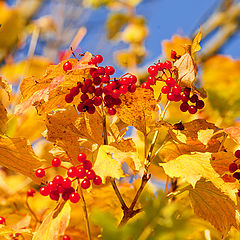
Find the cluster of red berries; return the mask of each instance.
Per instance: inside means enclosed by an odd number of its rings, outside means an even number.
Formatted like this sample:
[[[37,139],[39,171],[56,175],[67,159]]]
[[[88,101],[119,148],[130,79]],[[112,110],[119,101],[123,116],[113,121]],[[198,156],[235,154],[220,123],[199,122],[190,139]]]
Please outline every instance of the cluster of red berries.
[[[240,172],[236,170],[240,169],[240,164],[238,165],[235,161],[239,160],[240,158],[240,150],[236,150],[234,154],[237,159],[229,165],[229,172],[234,174],[232,175],[235,179],[240,180]],[[240,190],[238,190],[238,195],[240,198]]]
[[[72,203],[76,203],[80,200],[80,196],[78,192],[78,188],[87,189],[91,186],[91,179],[95,185],[101,185],[102,181],[101,177],[96,175],[93,169],[92,170],[92,165],[91,161],[87,160],[85,153],[80,153],[77,158],[80,163],[81,164],[77,166],[73,166],[69,168],[62,167],[67,169],[67,173],[68,177],[64,178],[60,175],[56,175],[52,181],[49,181],[47,185],[40,188],[40,194],[44,196],[49,196],[53,200],[59,201],[60,195],[64,201],[70,200]],[[35,171],[35,175],[40,178],[44,177],[46,175],[45,170],[51,167],[61,167],[61,161],[59,158],[54,158],[52,161],[52,166],[48,167],[44,169],[40,168]],[[76,180],[78,180],[78,185],[76,189],[71,185]],[[73,180],[69,179],[72,178]]]
[[[88,112],[89,114],[93,114],[98,106],[99,106],[103,103],[107,108],[110,115],[115,115],[117,110],[113,107],[122,104],[120,97],[128,92],[135,92],[136,88],[137,76],[130,74],[126,74],[118,79],[112,79],[109,77],[115,73],[115,69],[111,66],[102,67],[97,65],[102,62],[104,58],[100,55],[96,55],[88,64],[94,64],[97,68],[91,68],[90,71],[91,78],[85,79],[83,83],[78,83],[77,86],[73,87],[70,91],[65,97],[65,101],[70,104],[74,99],[74,97],[81,93],[80,99],[80,103],[78,104],[77,109],[80,112]],[[70,62],[66,61],[63,66],[64,71],[71,70],[72,66]]]
[[[182,89],[182,88],[179,84],[177,79],[177,69],[173,67],[172,62],[170,61],[165,61],[164,63],[160,62],[159,62],[155,65],[153,65],[148,68],[148,72],[150,76],[148,77],[147,81],[142,84],[142,87],[148,89],[152,89],[151,85],[155,85],[157,81],[163,81],[166,85],[162,87],[161,91],[163,94],[167,94],[167,98],[169,101],[173,101],[177,102],[182,101],[182,104],[180,105],[180,109],[183,113],[187,111],[191,114],[195,114],[196,112],[204,107],[204,103],[201,99],[200,101],[197,94],[192,94],[192,96],[190,96],[191,90],[190,88],[186,88]],[[175,60],[181,57],[177,55],[175,51],[171,51],[171,57]],[[195,102],[195,105],[191,104]],[[190,104],[188,102],[189,100]]]

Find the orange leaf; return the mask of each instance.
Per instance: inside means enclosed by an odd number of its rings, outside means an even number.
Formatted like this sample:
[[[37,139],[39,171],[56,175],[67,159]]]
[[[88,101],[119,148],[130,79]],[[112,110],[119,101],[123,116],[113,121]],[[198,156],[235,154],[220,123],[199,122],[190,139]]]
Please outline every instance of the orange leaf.
[[[230,128],[225,128],[224,131],[225,132],[234,140],[239,144],[240,144],[240,127],[228,127]]]

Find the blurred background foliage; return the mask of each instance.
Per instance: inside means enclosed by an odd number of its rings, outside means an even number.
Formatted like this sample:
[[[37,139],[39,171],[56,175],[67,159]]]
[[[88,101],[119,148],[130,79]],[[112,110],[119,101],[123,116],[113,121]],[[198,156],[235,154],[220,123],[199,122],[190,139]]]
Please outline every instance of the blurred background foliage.
[[[180,106],[172,104],[167,113],[167,120],[172,123],[182,120],[183,122],[198,118],[204,118],[220,127],[239,126],[240,102],[239,90],[240,86],[240,48],[239,27],[240,3],[236,0],[204,0],[200,1],[184,0],[51,0],[8,0],[0,2],[0,73],[13,87],[13,95],[10,100],[4,92],[0,91],[0,99],[8,110],[9,117],[7,133],[10,137],[24,136],[31,141],[38,155],[50,159],[48,151],[51,147],[42,139],[43,125],[43,119],[32,109],[17,118],[13,114],[15,106],[19,100],[19,83],[26,76],[41,76],[49,64],[56,63],[71,56],[70,46],[79,54],[89,51],[93,54],[103,54],[105,65],[112,65],[117,68],[116,72],[120,77],[125,71],[137,74],[140,82],[147,78],[147,67],[154,62],[168,58],[172,49],[183,55],[185,44],[190,44],[201,24],[203,36],[201,43],[202,49],[196,57],[199,68],[198,76],[200,83],[207,91],[206,108],[194,117],[184,113],[174,114]],[[106,213],[96,210],[92,218],[95,224],[94,231],[100,235],[99,226],[103,228],[102,237],[106,239],[137,239],[219,239],[222,237],[209,224],[198,218],[189,210],[189,202],[180,199],[169,206],[162,193],[156,193],[156,187],[153,181],[164,180],[167,176],[153,165],[151,169],[153,176],[153,180],[148,192],[142,197],[142,204],[145,208],[145,212],[140,214],[128,225],[117,229],[116,213]],[[14,175],[15,179],[7,178],[8,170],[3,169],[1,173],[1,182],[0,190],[5,200],[17,193],[18,197],[5,203],[7,206],[17,202],[17,208],[23,208],[22,196],[29,183],[25,178]],[[82,239],[87,239],[83,229],[69,228],[74,240],[79,238],[79,232],[83,231]],[[16,181],[22,183],[10,193],[6,193],[6,189],[15,185]],[[228,239],[239,239],[239,234],[232,230]],[[41,199],[32,206],[39,212],[44,212],[42,208],[38,209]],[[7,210],[11,213],[12,209],[5,208],[0,210],[0,215],[5,215]],[[76,223],[79,216],[75,216],[71,221]],[[210,229],[212,234],[210,238],[206,229]],[[110,202],[108,212],[113,208]],[[36,129],[33,135],[32,129]]]

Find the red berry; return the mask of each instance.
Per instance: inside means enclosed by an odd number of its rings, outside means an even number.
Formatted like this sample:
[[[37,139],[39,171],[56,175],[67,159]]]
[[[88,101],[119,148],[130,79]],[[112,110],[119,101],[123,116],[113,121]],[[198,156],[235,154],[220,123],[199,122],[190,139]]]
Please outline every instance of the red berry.
[[[121,105],[122,102],[120,98],[115,98],[117,99],[113,99],[113,104],[118,106]]]
[[[148,82],[145,82],[142,84],[142,88],[149,89],[150,89],[150,84]]]
[[[164,66],[167,70],[168,69],[172,68],[172,63],[169,61],[165,61]]]
[[[83,179],[86,175],[86,170],[83,168],[79,168],[77,173],[77,177],[81,179]]]
[[[95,91],[95,87],[93,86],[89,86],[88,89],[88,93],[93,94]]]
[[[102,180],[100,176],[95,176],[94,180],[93,178],[93,183],[96,185],[101,185],[102,184]]]
[[[186,112],[188,110],[189,106],[187,102],[183,102],[180,106],[180,110],[183,112]]]
[[[80,199],[80,195],[78,193],[74,192],[75,193],[70,194],[69,199],[72,203],[77,203]]]
[[[81,92],[83,93],[87,93],[88,91],[88,86],[84,85],[81,87]]]
[[[176,59],[176,53],[177,55],[176,51],[173,51],[172,49],[171,53],[171,57],[172,59]]]
[[[177,85],[173,86],[172,91],[175,95],[180,95],[180,94],[182,90],[180,86],[176,84]]]
[[[205,104],[204,105],[204,101],[200,100],[197,100],[196,105],[197,109],[202,109],[203,108]]]
[[[41,195],[46,196],[48,196],[50,192],[50,189],[46,186],[42,186],[44,187],[41,187],[39,191]]]
[[[94,179],[96,175],[94,171],[95,170],[89,170],[86,175],[86,176],[88,180],[93,180]]]
[[[240,158],[240,150],[236,150],[235,152],[235,156],[236,158]]]
[[[105,68],[100,66],[97,68],[98,75],[99,74],[100,75],[104,75],[105,73]]]
[[[112,97],[116,99],[117,98],[119,98],[121,93],[118,89],[114,89],[112,92]]]
[[[68,177],[72,178],[76,177],[77,173],[77,168],[73,166],[69,168],[67,172]]]
[[[61,164],[61,160],[59,158],[56,158],[52,159],[52,166],[55,167],[59,167]]]
[[[92,84],[92,80],[90,79],[86,79],[84,83],[85,83],[85,86],[90,87]]]
[[[136,90],[136,86],[137,85],[133,84],[129,86],[128,87],[128,91],[132,93],[134,93]]]
[[[191,102],[193,103],[197,102],[198,98],[199,97],[195,94],[193,95],[192,96],[190,99]]]
[[[92,162],[88,160],[87,160],[83,162],[83,166],[86,170],[90,170],[92,167]]]
[[[71,240],[70,236],[66,235],[64,235],[62,239],[63,240]]]
[[[103,92],[103,91],[101,87],[99,87],[95,89],[95,95],[97,96],[101,96]]]
[[[81,162],[85,162],[87,159],[87,157],[85,153],[79,153],[78,157],[77,158],[78,161]]]
[[[233,175],[233,177],[237,179],[238,181],[240,178],[240,172],[235,172]]]
[[[52,181],[49,181],[47,185],[47,187],[48,187],[50,191],[54,191],[57,189],[57,185],[56,182]]]
[[[81,104],[78,104],[77,109],[79,112],[84,112],[85,108],[85,107],[83,103],[79,103]]]
[[[112,95],[112,91],[113,91],[111,87],[111,86],[108,85],[103,88],[103,93],[107,95]]]
[[[188,110],[190,114],[194,114],[198,111],[197,110],[196,106],[190,105],[188,109]]]
[[[102,82],[102,81],[100,77],[97,77],[93,78],[93,83],[97,86],[101,84]]]
[[[151,65],[148,69],[149,74],[152,76],[156,76],[158,73],[158,68],[157,67],[152,65],[152,67]]]
[[[63,66],[63,70],[66,71],[73,69],[72,68],[72,64],[68,61],[64,63]]]
[[[147,80],[147,82],[151,85],[157,84],[156,83],[156,78],[152,76],[149,76]]]
[[[50,191],[49,197],[53,200],[58,201],[60,196],[58,191],[52,191],[51,193]]]
[[[122,77],[124,78],[120,78],[119,81],[120,85],[128,85],[129,83],[129,81],[127,77]]]
[[[175,95],[174,101],[177,102],[181,100],[181,95]]]
[[[128,92],[128,88],[127,85],[121,85],[119,89],[119,90],[121,93],[122,94],[126,94]]]
[[[131,84],[135,84],[137,81],[137,77],[136,76],[131,74],[128,78],[130,80]]]
[[[174,78],[170,77],[166,79],[166,84],[170,87],[171,87],[175,86],[176,82],[175,82]]]
[[[108,108],[108,113],[111,115],[115,115],[116,113],[116,109],[114,108]]]
[[[0,217],[0,224],[5,224],[5,218],[4,217]]]
[[[33,197],[35,193],[35,190],[33,189],[29,189],[27,192],[27,197]]]
[[[156,64],[156,66],[158,69],[158,71],[162,71],[165,67],[163,63],[159,62]]]
[[[114,81],[110,81],[108,84],[108,86],[110,86],[112,90],[117,88],[117,83]]]
[[[87,100],[88,99],[89,99],[88,95],[85,93],[83,94],[82,94],[80,98],[83,102]]]
[[[62,187],[65,189],[67,189],[71,187],[72,182],[69,178],[65,178],[62,183]]]
[[[189,100],[189,96],[183,92],[181,94],[181,98],[183,102],[187,102]]]
[[[90,186],[90,181],[88,179],[84,179],[81,183],[81,187],[84,189],[88,189]]]
[[[89,105],[87,112],[90,114],[94,114],[96,109],[95,108],[92,104],[90,107]]]
[[[170,101],[174,101],[175,99],[175,95],[171,92],[167,94],[167,99]]]
[[[189,88],[185,88],[183,91],[188,97],[191,91],[191,89]]]
[[[113,75],[115,73],[115,69],[111,66],[106,66],[105,69],[105,73],[108,75]]]
[[[231,173],[235,172],[238,168],[237,164],[235,163],[231,163],[229,166],[229,170]]]
[[[77,96],[79,93],[79,88],[78,87],[74,87],[70,90],[70,94],[73,96]]]
[[[161,90],[162,93],[164,94],[168,94],[170,91],[171,90],[169,86],[165,85],[167,86],[163,86]]]
[[[102,98],[98,97],[94,97],[93,102],[94,100],[94,105],[96,106],[100,106],[102,103]]]
[[[45,170],[41,168],[40,168],[35,171],[35,175],[39,178],[41,178],[45,176]]]
[[[106,74],[101,76],[101,81],[104,83],[109,83],[110,79],[109,75]]]
[[[103,59],[102,55],[96,55],[94,59],[96,63],[102,63]]]
[[[72,94],[68,93],[70,94],[68,94],[65,96],[65,100],[67,103],[71,103],[72,102],[74,98]]]
[[[64,178],[60,175],[56,175],[53,180],[56,184],[61,185],[62,185]]]

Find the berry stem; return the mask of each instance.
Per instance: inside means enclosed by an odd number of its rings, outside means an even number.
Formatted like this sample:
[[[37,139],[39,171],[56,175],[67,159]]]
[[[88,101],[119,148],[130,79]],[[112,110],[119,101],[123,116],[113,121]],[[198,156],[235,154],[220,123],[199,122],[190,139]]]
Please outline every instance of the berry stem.
[[[35,218],[36,222],[42,223],[40,222],[42,221],[40,221],[35,213],[30,206],[28,202],[28,197],[26,197],[26,201],[25,202],[28,209],[34,218]]]
[[[78,190],[80,194],[82,201],[82,208],[84,212],[84,214],[86,226],[88,238],[88,240],[89,240],[93,239],[91,237],[90,227],[88,215],[86,203],[82,190],[81,186],[80,188],[79,186]]]

